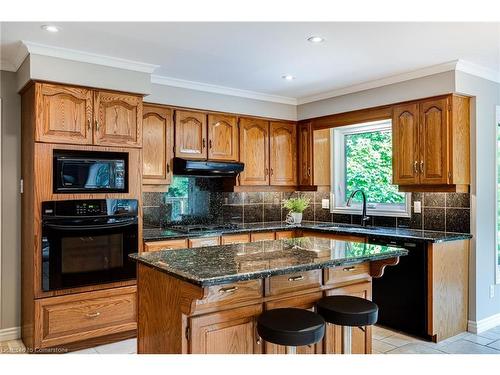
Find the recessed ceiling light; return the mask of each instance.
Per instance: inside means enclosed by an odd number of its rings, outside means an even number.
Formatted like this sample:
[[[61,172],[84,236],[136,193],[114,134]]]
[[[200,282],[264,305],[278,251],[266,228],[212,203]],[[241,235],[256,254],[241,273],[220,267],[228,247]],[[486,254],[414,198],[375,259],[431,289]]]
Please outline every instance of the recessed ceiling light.
[[[284,75],[283,74],[282,79],[289,81],[291,81],[295,79],[296,78],[292,75],[286,74],[288,75]]]
[[[307,39],[309,42],[317,44],[318,43],[322,43],[325,39],[323,37],[317,36],[311,36],[308,38]]]
[[[60,27],[53,25],[44,25],[40,27],[46,31],[53,33],[59,32],[60,31]]]

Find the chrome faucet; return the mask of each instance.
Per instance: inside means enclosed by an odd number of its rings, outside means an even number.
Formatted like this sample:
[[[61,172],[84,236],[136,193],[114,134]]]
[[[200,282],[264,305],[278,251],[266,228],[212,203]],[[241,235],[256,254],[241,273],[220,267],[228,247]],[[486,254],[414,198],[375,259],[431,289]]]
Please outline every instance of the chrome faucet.
[[[365,228],[367,221],[371,219],[370,218],[366,213],[366,195],[363,190],[360,189],[356,190],[352,193],[347,201],[346,206],[349,207],[351,206],[351,202],[354,196],[359,192],[362,194],[362,214],[361,225]]]

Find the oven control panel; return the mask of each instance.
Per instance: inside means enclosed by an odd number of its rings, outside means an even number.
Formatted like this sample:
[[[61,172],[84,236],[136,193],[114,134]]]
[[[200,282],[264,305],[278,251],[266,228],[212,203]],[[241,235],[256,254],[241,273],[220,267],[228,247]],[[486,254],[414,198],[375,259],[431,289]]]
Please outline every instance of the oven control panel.
[[[119,215],[136,216],[138,208],[138,201],[133,199],[100,199],[96,200],[77,200],[55,201],[42,202],[42,216],[47,217],[71,217],[114,216]]]

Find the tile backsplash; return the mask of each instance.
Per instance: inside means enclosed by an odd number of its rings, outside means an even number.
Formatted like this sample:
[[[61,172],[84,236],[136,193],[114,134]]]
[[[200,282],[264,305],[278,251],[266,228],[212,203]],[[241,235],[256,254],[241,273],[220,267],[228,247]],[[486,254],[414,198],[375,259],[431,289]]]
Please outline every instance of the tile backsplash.
[[[172,197],[172,192],[162,193],[143,193],[144,225],[151,227],[166,227],[176,224],[189,224],[208,223],[212,224],[229,223],[249,223],[286,220],[287,211],[281,207],[282,200],[294,196],[302,195],[308,197],[312,203],[309,208],[304,211],[303,220],[354,224],[360,224],[361,219],[360,215],[341,214],[332,213],[321,207],[321,200],[329,197],[329,192],[247,192],[243,193],[225,192],[214,192],[202,179],[192,178],[186,195],[182,197]],[[369,225],[455,232],[470,233],[470,196],[466,193],[412,193],[412,213],[411,218],[372,216]],[[414,201],[422,201],[422,213],[414,213]]]

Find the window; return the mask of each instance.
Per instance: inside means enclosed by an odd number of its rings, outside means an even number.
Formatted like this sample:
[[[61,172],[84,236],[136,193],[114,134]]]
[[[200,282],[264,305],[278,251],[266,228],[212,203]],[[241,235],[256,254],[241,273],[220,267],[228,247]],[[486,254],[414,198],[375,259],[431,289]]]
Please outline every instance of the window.
[[[410,193],[399,193],[397,186],[392,184],[392,132],[390,120],[380,121],[353,125],[332,129],[333,144],[333,174],[333,199],[332,212],[343,213],[358,213],[361,208],[362,197],[359,193],[353,198],[351,207],[346,206],[347,201],[352,192],[362,188],[367,197],[367,210],[368,214],[380,216],[389,216],[410,217]]]

